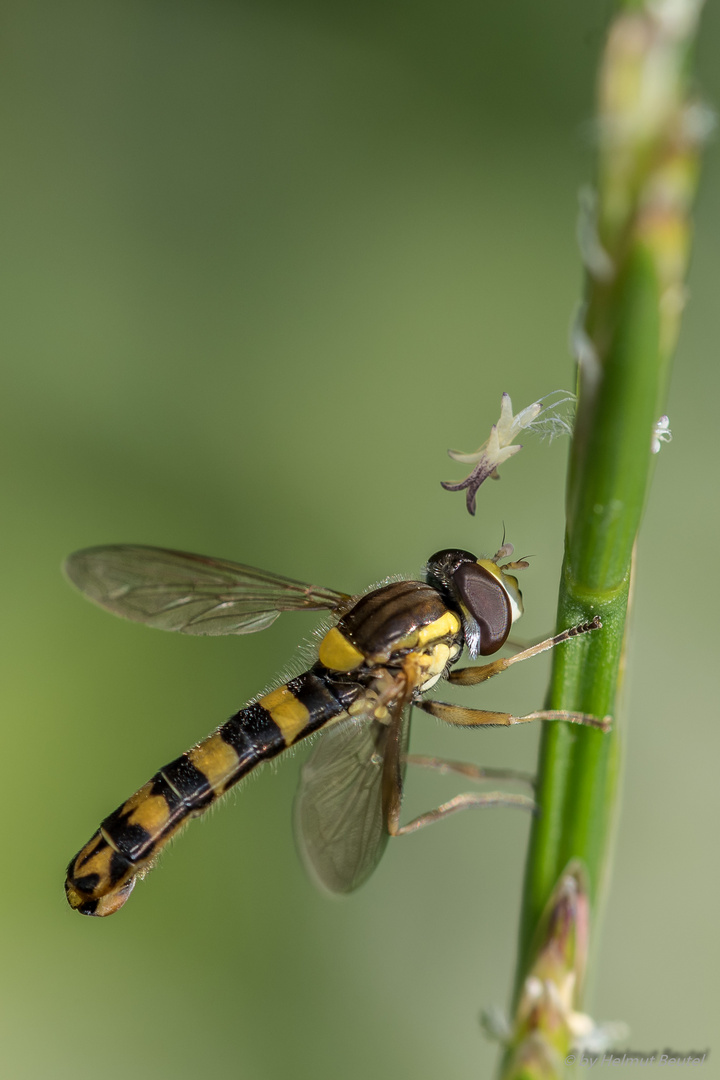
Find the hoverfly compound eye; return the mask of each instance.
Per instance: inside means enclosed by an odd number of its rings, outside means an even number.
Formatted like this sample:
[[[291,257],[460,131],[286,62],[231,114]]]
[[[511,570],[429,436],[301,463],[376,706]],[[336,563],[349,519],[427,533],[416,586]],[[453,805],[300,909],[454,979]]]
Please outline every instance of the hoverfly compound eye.
[[[499,577],[488,567],[478,562],[461,564],[454,573],[453,579],[461,604],[464,619],[466,643],[472,656],[491,654],[499,650],[508,637],[512,622],[512,609],[508,593]]]
[[[522,597],[517,578],[508,572],[508,567],[513,567],[527,565],[527,563],[509,564],[503,566],[497,565],[497,555],[492,559],[481,558],[477,560],[478,565],[486,569],[495,577],[507,594],[510,604],[512,624],[523,615],[524,609]],[[511,544],[506,546],[511,548]]]

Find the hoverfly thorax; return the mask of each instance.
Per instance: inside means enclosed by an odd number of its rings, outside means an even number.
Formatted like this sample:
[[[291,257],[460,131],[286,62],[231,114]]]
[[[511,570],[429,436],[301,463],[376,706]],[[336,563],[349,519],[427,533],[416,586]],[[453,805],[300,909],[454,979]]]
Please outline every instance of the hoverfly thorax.
[[[494,654],[505,643],[513,623],[523,612],[522,599],[517,580],[491,559],[478,559],[472,553],[459,549],[447,549],[432,556],[427,565],[427,581],[441,592],[444,597],[461,616],[465,641],[471,657]]]

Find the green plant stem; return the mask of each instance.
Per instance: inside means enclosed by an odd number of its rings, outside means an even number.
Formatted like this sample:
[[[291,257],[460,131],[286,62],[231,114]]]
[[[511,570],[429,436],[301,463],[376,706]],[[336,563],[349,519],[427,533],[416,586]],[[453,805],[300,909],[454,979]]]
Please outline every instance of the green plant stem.
[[[586,270],[585,302],[576,341],[578,361],[578,408],[568,476],[566,545],[558,608],[558,630],[601,615],[603,628],[555,650],[547,707],[614,717],[610,734],[562,723],[545,724],[540,749],[538,785],[539,816],[533,823],[526,870],[515,995],[515,1028],[503,1062],[503,1080],[547,1080],[564,1075],[563,1062],[573,1038],[573,1017],[581,1009],[587,956],[548,943],[548,928],[559,923],[546,915],[552,898],[561,895],[564,872],[571,860],[590,915],[590,956],[597,951],[597,926],[617,805],[622,725],[618,704],[633,553],[651,476],[653,428],[660,415],[684,298],[683,281],[689,249],[689,210],[696,182],[701,134],[688,89],[688,59],[701,1],[688,0],[685,9],[638,1],[626,4],[611,26],[599,76],[599,145],[597,213],[583,252]],[[556,990],[546,993],[551,978]]]
[[[565,865],[573,858],[581,859],[587,870],[591,910],[596,908],[614,811],[620,748],[621,722],[616,702],[623,645],[633,545],[640,521],[650,474],[650,435],[665,388],[666,371],[659,345],[659,284],[652,262],[639,251],[613,286],[594,299],[606,326],[612,319],[613,331],[600,374],[593,372],[580,377],[577,435],[572,444],[569,476],[567,537],[558,608],[558,629],[601,615],[603,630],[576,642],[573,649],[556,650],[547,708],[576,710],[615,717],[610,735],[562,724],[546,725],[541,742],[538,798],[541,811],[531,834],[520,950],[527,964],[534,928]]]

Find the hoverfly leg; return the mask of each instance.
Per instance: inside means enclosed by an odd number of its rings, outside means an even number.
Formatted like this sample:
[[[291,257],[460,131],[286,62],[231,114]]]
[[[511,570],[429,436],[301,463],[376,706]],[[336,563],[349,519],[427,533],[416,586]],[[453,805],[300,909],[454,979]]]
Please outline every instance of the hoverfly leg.
[[[524,783],[534,787],[535,779],[533,774],[518,770],[483,767],[470,763],[460,762],[421,755],[407,755],[405,759],[407,764],[435,770],[441,775],[456,774],[475,781],[494,780],[506,780]]]
[[[511,665],[540,654],[572,638],[592,631],[601,627],[600,617],[596,616],[592,621],[571,627],[552,637],[546,639],[509,657],[502,658],[481,666],[457,669],[448,675],[448,680],[452,683],[462,685],[475,685],[505,670]]]
[[[513,655],[532,649],[546,641],[552,641],[556,644],[561,643],[552,638],[538,637],[530,640],[526,639],[521,640],[510,636],[506,640],[503,647],[511,651]],[[563,631],[559,636],[562,640],[566,640],[566,631]],[[593,622],[591,629],[596,628]],[[578,624],[582,626],[586,626],[589,624]]]
[[[491,792],[486,794],[466,793],[457,796],[433,810],[419,816],[404,826],[395,825],[389,828],[391,836],[400,836],[407,835],[452,814],[466,809],[495,807],[499,806],[514,807],[534,812],[538,810],[537,804],[525,795],[497,792]]]
[[[608,733],[612,727],[612,717],[608,715],[602,718],[596,717],[590,714],[563,710],[540,710],[518,718],[514,718],[515,723],[527,722],[539,719],[540,720],[553,721],[558,720],[592,727],[604,733]]]
[[[508,713],[479,710],[437,701],[430,700],[417,702],[417,707],[446,722],[456,726],[476,727],[481,726],[511,726],[536,720],[559,720],[596,728],[604,732],[610,731],[611,717],[598,718],[585,713],[560,710],[542,710],[519,716]]]

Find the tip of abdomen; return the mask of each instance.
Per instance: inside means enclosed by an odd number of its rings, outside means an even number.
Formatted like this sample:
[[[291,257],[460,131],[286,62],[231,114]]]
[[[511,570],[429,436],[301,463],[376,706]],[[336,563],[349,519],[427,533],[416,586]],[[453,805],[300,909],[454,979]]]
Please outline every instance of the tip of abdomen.
[[[71,908],[85,915],[106,916],[114,913],[126,902],[133,888],[137,876],[130,861],[110,846],[99,829],[89,842],[69,864],[65,886],[67,898]]]
[[[73,909],[84,915],[103,917],[114,913],[125,904],[136,882],[137,878],[133,877],[121,887],[99,897],[94,898],[79,891],[68,877],[65,883],[65,889],[68,902]]]

